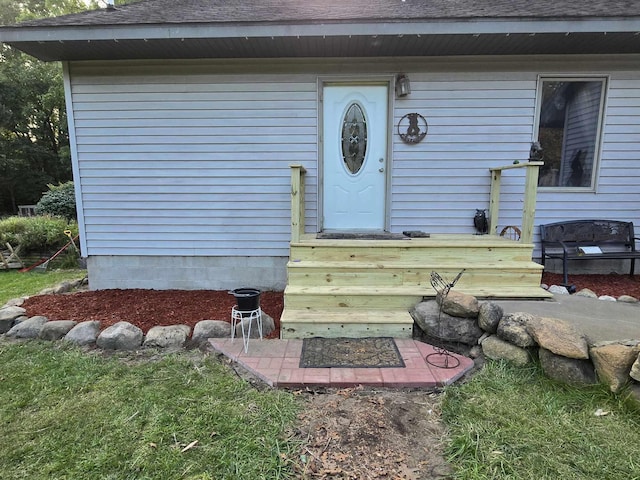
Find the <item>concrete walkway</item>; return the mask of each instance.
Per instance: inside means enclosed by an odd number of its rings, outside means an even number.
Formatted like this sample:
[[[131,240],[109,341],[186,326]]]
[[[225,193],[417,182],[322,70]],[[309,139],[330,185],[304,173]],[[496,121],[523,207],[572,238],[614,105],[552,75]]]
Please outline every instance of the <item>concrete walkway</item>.
[[[591,343],[614,340],[631,339],[640,339],[640,303],[632,304],[621,302],[614,302],[573,295],[554,295],[554,299],[525,301],[513,300],[496,301],[506,313],[525,312],[541,316],[562,319],[571,323],[588,337]]]

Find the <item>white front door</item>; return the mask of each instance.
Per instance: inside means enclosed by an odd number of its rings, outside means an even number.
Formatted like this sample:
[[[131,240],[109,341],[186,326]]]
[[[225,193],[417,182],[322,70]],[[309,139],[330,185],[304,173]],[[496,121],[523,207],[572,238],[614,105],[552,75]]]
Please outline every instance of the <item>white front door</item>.
[[[384,230],[385,222],[387,160],[388,85],[337,85],[324,87],[323,106],[323,230]]]

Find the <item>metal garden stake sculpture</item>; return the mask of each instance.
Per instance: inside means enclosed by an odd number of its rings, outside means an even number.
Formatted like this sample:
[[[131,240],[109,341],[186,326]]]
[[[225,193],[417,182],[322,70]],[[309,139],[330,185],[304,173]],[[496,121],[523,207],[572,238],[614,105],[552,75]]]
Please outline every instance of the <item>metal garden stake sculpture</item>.
[[[463,268],[451,282],[445,281],[437,272],[432,271],[430,277],[430,281],[433,288],[437,294],[437,300],[439,305],[438,314],[437,339],[442,341],[441,332],[441,321],[443,306],[446,299],[450,291],[455,285],[463,274],[465,270]],[[460,365],[460,361],[447,350],[443,347],[434,345],[435,352],[426,356],[425,359],[431,365],[441,368],[455,368]]]

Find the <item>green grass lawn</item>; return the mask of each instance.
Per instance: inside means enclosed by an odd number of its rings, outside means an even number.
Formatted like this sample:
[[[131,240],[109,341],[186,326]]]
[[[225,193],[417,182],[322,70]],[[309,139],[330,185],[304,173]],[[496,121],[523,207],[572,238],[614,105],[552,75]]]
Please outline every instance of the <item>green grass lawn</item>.
[[[449,427],[451,436],[448,454],[459,479],[528,479],[625,480],[640,479],[640,457],[637,452],[640,441],[640,415],[636,405],[624,400],[625,396],[615,397],[603,386],[580,389],[558,384],[544,377],[537,366],[519,368],[496,362],[489,362],[483,370],[467,383],[447,389],[443,407],[443,416]],[[594,414],[599,409],[609,414],[602,416]]]
[[[0,306],[4,305],[9,299],[24,296],[33,295],[45,288],[53,286],[65,280],[75,280],[83,277],[87,274],[85,270],[51,270],[44,273],[33,272],[33,271],[22,273],[16,270],[0,270]]]
[[[87,353],[74,347],[40,342],[15,343],[0,340],[0,477],[4,479],[253,479],[276,479],[290,477],[287,462],[296,446],[284,436],[296,416],[297,404],[292,394],[274,390],[258,391],[217,361],[205,357],[199,352],[184,353],[143,361],[102,356],[99,352]],[[196,441],[196,445],[184,452],[185,447]]]

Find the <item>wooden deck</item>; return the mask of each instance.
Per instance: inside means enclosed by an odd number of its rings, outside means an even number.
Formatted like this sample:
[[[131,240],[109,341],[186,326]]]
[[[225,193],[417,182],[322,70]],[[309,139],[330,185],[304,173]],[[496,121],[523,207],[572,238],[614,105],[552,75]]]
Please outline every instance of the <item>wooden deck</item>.
[[[552,295],[540,287],[543,266],[531,261],[534,247],[532,243],[538,172],[541,161],[490,168],[490,235],[432,235],[428,238],[389,240],[339,239],[317,239],[316,235],[305,234],[305,207],[304,203],[305,169],[300,165],[291,165],[291,238],[288,268],[288,284],[285,290],[285,306],[281,319],[281,335],[283,339],[319,336],[338,337],[390,336],[400,338],[412,337],[414,321],[407,311],[425,297],[436,297],[431,284],[431,273],[436,272],[445,279],[453,279],[462,269],[466,270],[454,289],[481,298],[546,298]],[[500,205],[500,186],[503,171],[526,168],[520,240],[513,240],[496,235]]]
[[[313,336],[380,336],[411,337],[414,323],[407,311],[424,297],[435,297],[435,292],[431,285],[431,272],[435,271],[444,278],[453,279],[464,267],[465,271],[454,289],[481,298],[545,298],[550,295],[540,287],[542,266],[530,260],[534,246],[491,235],[434,235],[430,238],[418,238],[403,240],[317,240],[314,235],[301,235],[298,242],[292,242],[288,272],[288,283],[285,293],[285,308],[281,320],[282,338],[301,338]]]

